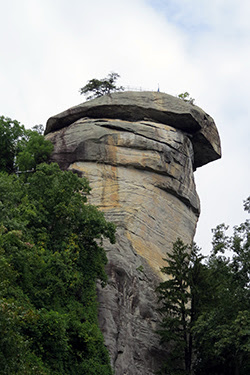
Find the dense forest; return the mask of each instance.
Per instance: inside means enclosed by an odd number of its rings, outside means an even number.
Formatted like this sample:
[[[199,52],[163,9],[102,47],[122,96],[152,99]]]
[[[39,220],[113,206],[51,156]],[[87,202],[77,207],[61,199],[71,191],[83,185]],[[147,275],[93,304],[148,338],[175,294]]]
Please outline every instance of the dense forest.
[[[102,246],[102,238],[108,238],[112,243],[115,239],[115,228],[113,224],[106,222],[102,213],[86,202],[90,189],[86,180],[79,178],[71,172],[62,172],[56,164],[44,164],[54,147],[39,133],[40,127],[27,131],[16,121],[1,117],[0,123],[0,293],[0,374],[40,374],[80,374],[107,375],[112,373],[107,352],[97,321],[96,280],[100,280],[105,286],[106,278],[104,267],[107,261],[106,254]]]
[[[213,231],[212,252],[206,259],[196,245],[191,246],[185,245],[179,238],[173,245],[173,253],[167,255],[167,264],[161,271],[169,277],[167,281],[160,283],[157,289],[159,300],[159,310],[163,316],[159,333],[162,343],[168,351],[168,356],[159,374],[182,375],[246,375],[250,373],[250,221],[246,219],[244,223],[234,227],[233,234],[227,235],[228,227],[224,224],[218,225]],[[250,214],[250,196],[244,203],[244,209]]]
[[[96,281],[105,286],[107,279],[104,266],[108,262],[102,240],[106,238],[113,244],[115,240],[115,226],[107,221],[99,210],[88,203],[89,186],[87,180],[67,171],[61,171],[57,164],[48,162],[53,148],[52,144],[44,139],[42,126],[36,126],[31,130],[27,130],[17,122],[2,116],[0,120],[0,364],[0,374],[32,374],[39,375],[50,374],[57,375],[61,374],[112,375],[109,358],[97,320]],[[155,292],[159,299],[158,309],[162,317],[159,333],[159,339],[167,354],[159,374],[178,375],[248,375],[250,371],[250,282],[249,278],[250,260],[250,223],[248,219],[242,224],[235,226],[232,235],[227,234],[227,226],[223,224],[214,229],[212,252],[206,259],[196,245],[186,245],[179,238],[173,245],[173,253],[166,256],[166,265],[162,270],[168,279],[160,284]],[[244,203],[244,209],[250,214],[250,197]]]

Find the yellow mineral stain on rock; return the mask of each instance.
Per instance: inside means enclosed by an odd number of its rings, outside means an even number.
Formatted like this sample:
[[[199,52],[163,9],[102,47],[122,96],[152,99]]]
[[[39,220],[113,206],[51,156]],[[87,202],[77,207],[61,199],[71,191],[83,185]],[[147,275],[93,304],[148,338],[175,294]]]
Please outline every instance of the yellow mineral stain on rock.
[[[109,136],[107,140],[108,146],[106,149],[106,159],[112,163],[110,164],[98,163],[98,160],[95,164],[95,171],[93,171],[93,165],[89,166],[89,163],[85,163],[77,162],[72,164],[69,168],[82,172],[85,177],[91,182],[91,187],[98,187],[99,197],[95,197],[93,204],[97,205],[104,211],[108,209],[117,208],[120,206],[119,197],[118,170],[115,164],[117,159],[117,150],[114,141],[113,136]],[[96,179],[99,174],[99,180],[97,183]]]
[[[165,280],[165,276],[164,275],[160,270],[162,267],[166,266],[166,261],[162,260],[166,255],[167,254],[163,254],[161,250],[151,242],[150,241],[146,241],[141,238],[134,235],[127,231],[126,236],[128,240],[131,244],[136,252],[146,260],[149,265],[159,277],[163,280]]]
[[[118,173],[117,167],[115,166],[106,165],[102,165],[103,184],[102,188],[101,201],[101,205],[104,207],[114,208],[120,206],[119,197]]]
[[[115,146],[119,141],[119,139],[114,140],[113,134],[107,137],[107,144],[110,146],[106,148],[107,152],[107,160],[111,161],[111,165],[107,165],[103,164],[101,168],[102,169],[103,185],[101,200],[101,205],[104,207],[108,206],[109,208],[119,207],[119,195],[118,174],[118,170],[115,164],[117,163],[117,147]]]

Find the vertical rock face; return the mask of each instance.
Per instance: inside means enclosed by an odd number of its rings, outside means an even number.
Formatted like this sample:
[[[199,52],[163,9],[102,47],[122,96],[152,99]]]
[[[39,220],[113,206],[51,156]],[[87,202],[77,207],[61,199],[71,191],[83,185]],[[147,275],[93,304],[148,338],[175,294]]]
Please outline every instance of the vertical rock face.
[[[106,218],[117,225],[117,241],[115,245],[105,244],[109,261],[107,267],[109,279],[108,286],[103,289],[98,288],[99,307],[99,321],[116,375],[149,375],[158,369],[165,354],[160,350],[158,337],[155,332],[159,319],[156,309],[155,287],[161,280],[160,268],[164,265],[163,259],[172,248],[172,243],[179,237],[186,243],[192,242],[199,214],[199,199],[196,192],[193,175],[194,169],[220,157],[220,141],[213,119],[199,108],[167,94],[151,92],[122,92],[99,98],[70,109],[49,119],[46,128],[46,137],[52,141],[55,147],[52,157],[63,169],[71,169],[88,178],[92,188],[90,203],[97,205],[105,214]]]

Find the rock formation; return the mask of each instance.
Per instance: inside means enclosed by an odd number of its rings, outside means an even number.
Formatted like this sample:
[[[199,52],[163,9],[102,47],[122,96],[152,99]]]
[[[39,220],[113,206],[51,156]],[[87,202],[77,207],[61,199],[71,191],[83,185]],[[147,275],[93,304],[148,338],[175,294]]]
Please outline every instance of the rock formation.
[[[172,250],[172,243],[179,237],[186,243],[191,243],[194,235],[200,209],[193,176],[193,170],[220,157],[220,142],[217,130],[212,118],[198,107],[166,94],[155,92],[119,92],[86,102],[50,118],[46,128],[46,137],[52,141],[55,147],[52,157],[63,169],[70,169],[88,178],[92,187],[90,203],[97,205],[105,214],[106,218],[117,225],[117,241],[115,245],[105,244],[109,261],[107,267],[109,282],[105,289],[98,288],[99,308],[99,321],[116,375],[150,375],[158,368],[164,355],[159,346],[159,339],[155,332],[159,319],[156,309],[155,287],[161,279],[160,267],[164,265],[163,257]]]

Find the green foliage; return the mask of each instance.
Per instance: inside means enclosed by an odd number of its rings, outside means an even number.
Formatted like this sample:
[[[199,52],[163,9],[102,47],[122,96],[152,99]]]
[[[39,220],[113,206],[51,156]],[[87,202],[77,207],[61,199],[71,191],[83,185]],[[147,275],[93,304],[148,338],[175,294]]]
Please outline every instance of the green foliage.
[[[194,105],[194,103],[195,99],[190,97],[190,94],[187,92],[183,93],[182,93],[178,95],[178,98],[184,101],[193,105]]]
[[[228,227],[222,224],[213,230],[213,250],[206,264],[208,272],[207,284],[211,291],[211,299],[203,306],[203,310],[198,319],[194,329],[197,351],[200,359],[197,365],[197,374],[234,374],[245,375],[250,372],[250,258],[250,222],[247,220],[239,226],[234,227],[233,235],[229,236],[227,234]],[[245,210],[248,211],[249,207],[249,197],[244,204]],[[226,257],[225,252],[231,252],[231,257]]]
[[[101,241],[106,237],[113,243],[115,239],[115,229],[113,224],[107,222],[101,212],[87,203],[87,196],[90,190],[87,181],[79,178],[71,172],[62,172],[56,164],[38,164],[34,173],[30,173],[24,178],[0,173],[0,327],[0,374],[59,374],[112,374],[109,359],[97,321],[96,280],[100,279],[104,286],[106,279],[104,268],[107,260]]]
[[[143,265],[141,265],[137,267],[136,270],[142,272],[144,272],[144,268]]]
[[[4,171],[11,174],[14,170],[14,165],[15,157],[17,153],[18,145],[18,141],[24,134],[25,130],[23,126],[17,121],[0,115],[0,171]]]
[[[80,89],[80,94],[83,94],[87,96],[87,100],[103,96],[104,95],[109,94],[116,91],[123,91],[124,89],[125,88],[121,86],[119,87],[116,86],[116,80],[120,77],[119,74],[112,72],[105,78],[100,80],[96,79],[92,79],[88,81],[88,82],[85,86]],[[91,95],[88,94],[91,93]]]
[[[169,348],[169,356],[160,373],[163,374],[190,374],[193,356],[192,333],[192,329],[196,315],[199,298],[198,298],[197,284],[200,275],[202,271],[202,267],[201,263],[202,257],[198,255],[198,249],[184,244],[179,238],[173,245],[172,253],[167,255],[166,263],[169,264],[160,270],[166,275],[168,279],[160,284],[156,290],[161,304],[159,310],[162,315],[162,319],[161,328],[158,332],[161,338],[161,343],[167,343]]]
[[[247,220],[240,225],[234,227],[233,235],[227,236],[228,227],[222,223],[213,230],[213,251],[205,263],[197,248],[190,249],[179,240],[173,246],[173,253],[167,256],[168,265],[161,270],[170,278],[158,286],[157,290],[161,306],[160,310],[163,316],[161,328],[159,332],[162,343],[167,343],[169,354],[160,374],[166,374],[225,375],[247,375],[250,371],[250,250],[250,222]],[[249,212],[250,197],[244,203],[245,210]],[[224,255],[230,251],[230,258]]]
[[[0,171],[11,173],[18,171],[25,171],[35,169],[37,164],[48,161],[48,159],[53,149],[52,143],[46,140],[42,134],[43,133],[43,129],[42,125],[37,125],[31,130],[25,130],[24,126],[17,121],[1,116],[0,119]]]
[[[25,137],[18,144],[19,149],[17,155],[16,162],[17,168],[18,166],[19,171],[26,171],[30,170],[35,169],[38,164],[48,161],[50,155],[53,150],[53,146],[51,142],[46,140],[41,133],[41,128],[36,127],[39,132],[35,130],[25,130]]]

